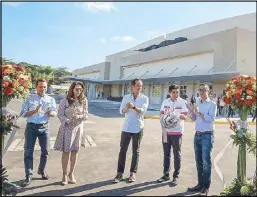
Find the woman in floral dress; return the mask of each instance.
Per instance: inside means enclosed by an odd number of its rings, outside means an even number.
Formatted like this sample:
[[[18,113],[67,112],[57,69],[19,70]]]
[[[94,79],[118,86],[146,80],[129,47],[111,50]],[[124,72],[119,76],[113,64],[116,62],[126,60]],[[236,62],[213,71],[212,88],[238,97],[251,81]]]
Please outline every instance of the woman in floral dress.
[[[58,117],[61,122],[60,128],[55,142],[54,149],[58,151],[62,151],[62,160],[61,158],[63,174],[62,181],[62,185],[66,185],[68,182],[73,184],[77,182],[76,181],[74,175],[74,169],[76,164],[78,151],[81,146],[85,148],[85,133],[83,129],[83,123],[88,117],[88,104],[87,99],[84,94],[84,90],[85,88],[83,83],[79,82],[73,82],[70,87],[68,93],[67,97],[61,100],[60,103],[58,113]],[[67,177],[67,168],[69,159],[70,157],[70,171]]]

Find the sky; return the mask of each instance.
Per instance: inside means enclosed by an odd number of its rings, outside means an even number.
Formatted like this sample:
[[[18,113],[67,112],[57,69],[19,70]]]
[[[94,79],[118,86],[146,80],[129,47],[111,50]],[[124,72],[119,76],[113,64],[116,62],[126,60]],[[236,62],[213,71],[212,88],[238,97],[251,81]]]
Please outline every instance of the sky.
[[[54,67],[67,66],[70,70],[103,62],[106,56],[128,49],[156,37],[178,30],[197,25],[229,17],[256,12],[256,2],[107,2],[103,3],[69,2],[35,2],[13,3],[10,2],[6,3],[2,3],[2,56],[18,62],[27,62],[32,64],[47,65]]]

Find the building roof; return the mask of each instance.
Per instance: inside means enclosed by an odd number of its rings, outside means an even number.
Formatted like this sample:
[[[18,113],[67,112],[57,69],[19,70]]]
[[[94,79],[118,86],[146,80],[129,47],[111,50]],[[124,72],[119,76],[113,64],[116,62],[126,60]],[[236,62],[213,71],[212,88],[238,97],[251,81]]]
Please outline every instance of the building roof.
[[[198,80],[208,82],[223,82],[228,80],[234,76],[237,75],[241,74],[237,72],[223,72],[221,73],[211,73],[203,75],[190,75],[186,76],[166,77],[146,78],[141,79],[145,82],[162,83],[164,83],[174,81],[179,81],[183,82],[190,81]],[[110,80],[94,80],[86,78],[80,77],[69,76],[62,79],[67,80],[82,81],[87,83],[104,84],[108,85],[109,84],[120,84],[129,83],[133,80],[132,79],[128,79]]]

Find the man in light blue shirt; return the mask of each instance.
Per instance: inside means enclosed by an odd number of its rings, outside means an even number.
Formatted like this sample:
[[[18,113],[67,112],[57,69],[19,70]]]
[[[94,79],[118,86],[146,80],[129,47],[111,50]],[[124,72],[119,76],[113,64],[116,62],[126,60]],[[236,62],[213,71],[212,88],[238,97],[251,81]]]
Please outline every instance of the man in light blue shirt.
[[[55,99],[51,97],[46,94],[47,88],[47,83],[45,79],[41,79],[36,82],[36,86],[37,94],[29,95],[25,102],[23,103],[20,115],[25,118],[27,118],[27,123],[25,133],[24,155],[24,159],[26,179],[23,183],[24,187],[30,184],[32,179],[33,171],[33,156],[35,143],[37,138],[38,138],[41,149],[41,153],[40,162],[38,169],[38,174],[41,175],[43,180],[47,180],[49,178],[46,172],[45,173],[45,168],[49,151],[50,145],[50,137],[48,125],[49,118],[57,115],[56,104]]]
[[[132,82],[132,94],[128,94],[124,96],[120,108],[120,113],[125,115],[125,119],[124,124],[122,130],[120,145],[120,149],[118,163],[117,174],[112,183],[118,183],[122,178],[123,180],[123,175],[125,167],[126,155],[129,144],[132,138],[132,150],[133,154],[131,164],[129,182],[135,182],[135,174],[137,171],[139,159],[139,152],[141,140],[143,135],[144,119],[144,115],[146,112],[149,104],[149,100],[147,96],[146,96],[141,93],[143,84],[142,80],[138,79],[134,79]]]
[[[188,188],[189,191],[201,191],[201,194],[208,195],[210,185],[211,181],[211,170],[212,166],[211,157],[211,150],[212,152],[214,138],[213,133],[215,129],[214,122],[215,122],[215,118],[217,111],[217,104],[209,98],[209,94],[210,90],[209,86],[206,84],[200,84],[199,88],[200,98],[196,105],[190,107],[192,121],[195,121],[195,131],[196,131],[194,139],[194,147],[196,164],[198,175],[198,184],[192,188]]]

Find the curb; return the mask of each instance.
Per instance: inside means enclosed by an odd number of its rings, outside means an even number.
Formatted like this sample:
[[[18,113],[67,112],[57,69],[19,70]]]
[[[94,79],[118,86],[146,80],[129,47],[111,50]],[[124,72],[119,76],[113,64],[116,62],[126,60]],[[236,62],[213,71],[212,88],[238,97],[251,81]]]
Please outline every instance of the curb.
[[[158,119],[161,117],[154,115],[146,115],[145,114],[144,119]],[[215,124],[231,124],[229,122],[225,121],[215,121]],[[249,125],[256,125],[256,122],[248,122]],[[185,120],[185,122],[193,122],[195,121],[189,120]]]

